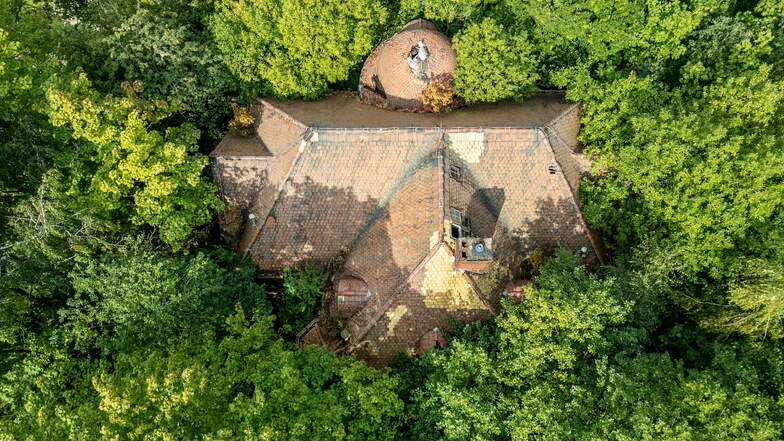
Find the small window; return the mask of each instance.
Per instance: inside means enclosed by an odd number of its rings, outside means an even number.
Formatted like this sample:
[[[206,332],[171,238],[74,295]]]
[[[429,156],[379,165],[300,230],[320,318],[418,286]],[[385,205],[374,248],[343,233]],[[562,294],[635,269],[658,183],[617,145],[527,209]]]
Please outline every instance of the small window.
[[[552,164],[548,166],[548,171],[549,173],[554,175],[558,173],[557,172],[558,170],[556,165],[554,164]]]
[[[455,180],[460,181],[461,177],[461,168],[457,166],[450,166],[450,177]]]
[[[457,239],[461,238],[461,227],[458,225],[452,224],[451,229],[451,234],[452,238]]]
[[[460,210],[456,208],[452,208],[451,210],[451,214],[452,222],[456,224],[461,225],[463,224],[462,214]]]

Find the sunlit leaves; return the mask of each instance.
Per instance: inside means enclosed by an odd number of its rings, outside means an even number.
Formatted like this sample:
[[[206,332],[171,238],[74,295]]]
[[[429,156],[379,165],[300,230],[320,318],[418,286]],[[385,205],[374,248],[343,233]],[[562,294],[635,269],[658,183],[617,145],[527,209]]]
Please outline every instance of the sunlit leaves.
[[[73,157],[68,161],[70,193],[88,207],[116,214],[123,221],[129,221],[136,225],[150,225],[157,228],[162,241],[174,246],[180,244],[191,232],[194,227],[205,224],[211,219],[212,210],[220,206],[213,185],[202,178],[201,173],[207,163],[207,157],[195,154],[199,132],[190,123],[172,127],[151,128],[179,108],[174,104],[161,101],[152,102],[135,98],[135,89],[143,87],[140,83],[126,86],[127,94],[123,97],[102,97],[92,89],[84,75],[67,84],[49,89],[47,96],[51,121],[58,126],[68,125],[73,131],[73,139],[85,141],[72,151]]]
[[[387,19],[387,10],[379,0],[320,1],[316,0],[285,0],[281,2],[266,0],[252,0],[248,1],[224,0],[219,3],[218,11],[211,18],[211,29],[228,68],[244,82],[264,86],[269,85],[276,96],[316,98],[331,84],[348,78],[349,70],[361,62],[381,37],[380,32]]]

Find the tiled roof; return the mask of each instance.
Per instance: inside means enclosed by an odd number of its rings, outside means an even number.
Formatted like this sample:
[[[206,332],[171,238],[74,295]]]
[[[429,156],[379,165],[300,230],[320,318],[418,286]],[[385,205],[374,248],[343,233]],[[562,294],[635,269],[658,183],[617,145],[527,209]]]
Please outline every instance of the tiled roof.
[[[455,209],[470,236],[490,238],[496,264],[516,267],[536,248],[548,249],[562,244],[576,251],[585,248],[587,260],[600,260],[599,247],[582,218],[577,200],[580,171],[576,135],[579,128],[579,106],[565,103],[556,94],[546,94],[532,100],[541,104],[540,115],[530,104],[505,104],[506,112],[480,107],[474,114],[471,107],[453,112],[456,116],[425,114],[401,114],[365,106],[368,116],[349,106],[343,116],[330,116],[317,102],[304,104],[262,101],[257,135],[273,156],[222,156],[220,148],[212,155],[216,179],[229,208],[221,219],[224,234],[234,234],[235,242],[260,268],[274,270],[308,259],[340,269],[342,275],[364,280],[372,294],[366,305],[348,321],[351,337],[345,345],[362,358],[379,365],[388,361],[395,353],[415,347],[423,335],[434,327],[447,328],[450,318],[466,322],[491,316],[506,280],[487,283],[486,276],[455,271],[452,257],[455,244],[449,233]],[[336,96],[322,102],[330,110],[352,97]],[[390,125],[370,128],[363,125],[376,120],[390,114]],[[487,124],[493,115],[500,115],[497,124]],[[351,115],[357,116],[357,128],[351,128]],[[237,228],[227,224],[231,212]],[[397,122],[409,123],[410,127],[396,127]],[[501,287],[480,290],[476,285]]]
[[[445,113],[413,113],[381,109],[361,103],[354,92],[341,92],[328,95],[317,101],[303,101],[299,100],[281,101],[267,98],[262,101],[263,105],[273,106],[308,127],[329,128],[374,128],[419,127],[425,128],[440,127],[446,128],[457,127],[545,127],[554,122],[563,121],[559,117],[574,108],[578,117],[580,107],[566,101],[562,92],[541,92],[521,102],[508,101],[496,103],[483,103],[461,108]],[[577,123],[568,127],[579,129],[579,117]],[[573,134],[571,145],[577,144]],[[559,123],[557,130],[563,129]]]
[[[456,67],[456,56],[448,37],[438,31],[433,24],[425,20],[417,19],[408,23],[397,33],[377,46],[364,63],[360,76],[360,96],[364,102],[391,109],[421,110],[422,106],[420,98],[425,87],[432,78],[438,78],[443,75],[452,75]],[[420,44],[424,45],[427,56],[421,78],[416,77],[407,59],[411,56],[411,51]]]

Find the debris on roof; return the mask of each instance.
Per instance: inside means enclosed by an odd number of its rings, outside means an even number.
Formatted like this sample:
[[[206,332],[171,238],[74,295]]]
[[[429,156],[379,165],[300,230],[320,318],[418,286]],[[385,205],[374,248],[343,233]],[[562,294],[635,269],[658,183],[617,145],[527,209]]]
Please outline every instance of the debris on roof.
[[[518,267],[536,250],[565,246],[580,253],[588,263],[602,260],[601,243],[583,221],[578,200],[580,177],[585,168],[578,141],[580,104],[565,102],[561,93],[542,93],[522,103],[502,103],[464,107],[444,114],[396,112],[362,104],[355,94],[340,93],[316,102],[257,100],[254,131],[242,140],[229,135],[211,155],[215,180],[227,207],[220,219],[223,236],[262,270],[279,270],[307,259],[338,270],[336,288],[324,299],[326,315],[302,332],[301,341],[351,353],[378,367],[388,362],[396,353],[417,350],[424,336],[435,328],[447,330],[452,320],[467,322],[486,319],[495,314],[505,285],[508,297],[522,295],[525,280],[508,285],[512,272],[497,269]],[[416,95],[410,91],[424,86],[416,75],[455,68],[449,41],[425,20],[415,21],[374,50],[363,70],[364,81],[371,70],[383,86],[386,102],[393,108]],[[399,60],[386,60],[386,54],[399,52]],[[388,73],[379,71],[386,66],[395,67]]]

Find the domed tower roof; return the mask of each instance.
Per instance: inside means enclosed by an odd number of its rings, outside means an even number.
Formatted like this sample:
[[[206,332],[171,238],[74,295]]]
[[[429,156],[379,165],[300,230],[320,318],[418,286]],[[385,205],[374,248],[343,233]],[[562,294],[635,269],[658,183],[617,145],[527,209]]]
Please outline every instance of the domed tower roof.
[[[450,41],[444,34],[440,33],[432,23],[422,19],[418,19],[408,23],[397,33],[375,48],[364,64],[360,77],[359,93],[363,102],[389,109],[419,111],[424,110],[421,100],[422,93],[426,85],[433,79],[453,74],[456,66],[456,57]]]

